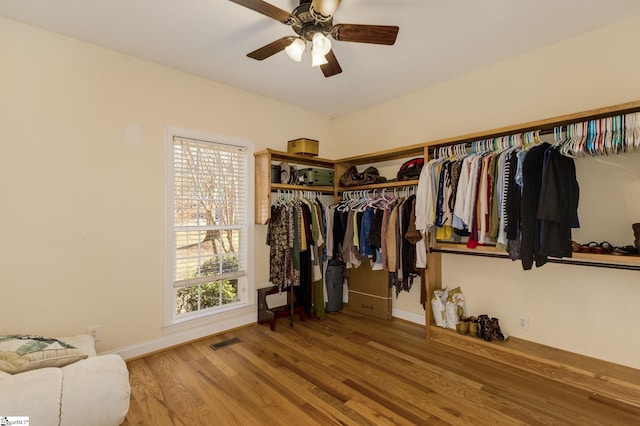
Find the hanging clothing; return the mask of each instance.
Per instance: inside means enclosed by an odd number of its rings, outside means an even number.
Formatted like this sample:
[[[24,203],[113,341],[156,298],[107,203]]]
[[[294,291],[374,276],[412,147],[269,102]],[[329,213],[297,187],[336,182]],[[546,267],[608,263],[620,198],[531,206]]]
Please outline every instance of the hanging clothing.
[[[348,222],[348,211],[342,211],[339,209],[334,209],[333,236],[333,246],[332,257],[336,259],[342,258],[343,248],[342,246],[345,239],[345,235],[347,230]]]
[[[521,211],[521,228],[522,236],[520,252],[523,269],[527,270],[531,269],[534,262],[538,268],[547,262],[547,256],[540,251],[540,222],[538,219],[538,209],[542,184],[544,159],[546,151],[550,146],[547,142],[530,148],[522,165],[523,179]]]
[[[546,256],[559,257],[572,257],[571,232],[572,224],[576,221],[579,198],[579,186],[577,181],[574,159],[561,155],[556,148],[549,148],[546,153],[546,161],[543,174],[540,195],[540,200],[537,212],[537,219],[541,221],[541,236],[540,253]]]
[[[397,234],[396,230],[398,226],[398,203],[395,203],[391,208],[387,228],[385,233],[387,252],[387,268],[390,273],[396,273],[398,268],[397,247]]]
[[[295,299],[297,303],[303,306],[307,314],[311,315],[314,308],[321,319],[324,315],[324,301],[326,292],[324,288],[323,277],[323,261],[326,257],[324,243],[327,230],[323,212],[326,208],[317,200],[311,200],[303,198],[299,198],[291,201],[280,200],[271,206],[271,219],[268,225],[266,241],[270,248],[270,262],[269,279],[273,286],[277,286],[282,290],[294,287]]]
[[[416,195],[412,194],[405,198],[387,198],[381,195],[358,192],[354,194],[344,193],[343,198],[337,205],[337,211],[346,211],[345,231],[340,253],[348,268],[358,267],[364,260],[369,259],[373,270],[387,270],[389,286],[395,286],[397,292],[410,290],[413,279],[417,276],[416,268],[417,256],[421,265],[426,265],[426,246],[423,242],[419,247],[416,242],[423,240],[423,235],[416,228]],[[335,215],[336,220],[341,216]]]
[[[510,154],[507,162],[509,169],[514,172],[510,174],[507,189],[508,193],[506,199],[506,233],[507,243],[506,248],[511,259],[515,261],[521,258],[522,232],[521,228],[524,217],[522,217],[522,204],[523,188],[517,182],[517,175],[518,151],[513,150]]]
[[[362,256],[372,258],[374,253],[374,247],[371,246],[369,242],[369,236],[372,228],[372,224],[374,216],[374,208],[368,207],[362,214],[361,225],[359,231],[359,251]]]
[[[415,195],[412,195],[404,202],[401,210],[400,233],[400,239],[401,243],[400,250],[400,256],[402,260],[402,275],[396,285],[396,297],[402,291],[410,292],[414,278],[419,275],[415,267],[415,243],[408,239],[407,236],[412,220],[412,211],[415,218]]]
[[[509,159],[513,149],[509,149],[500,154],[498,165],[498,171],[499,175],[497,184],[498,210],[499,218],[498,216],[499,226],[496,247],[506,250],[507,246],[508,213],[507,209],[509,193],[509,183],[511,176],[511,169]]]

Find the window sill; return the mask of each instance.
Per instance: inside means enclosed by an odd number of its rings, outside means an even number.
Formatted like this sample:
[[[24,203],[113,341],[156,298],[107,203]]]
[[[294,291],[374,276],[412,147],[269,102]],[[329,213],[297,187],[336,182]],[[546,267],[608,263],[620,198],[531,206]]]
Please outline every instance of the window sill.
[[[206,312],[183,318],[177,319],[163,326],[163,331],[165,335],[181,332],[192,329],[227,322],[233,323],[233,321],[250,313],[254,316],[253,320],[255,320],[255,316],[256,304],[239,303],[231,306],[227,306],[218,310]]]

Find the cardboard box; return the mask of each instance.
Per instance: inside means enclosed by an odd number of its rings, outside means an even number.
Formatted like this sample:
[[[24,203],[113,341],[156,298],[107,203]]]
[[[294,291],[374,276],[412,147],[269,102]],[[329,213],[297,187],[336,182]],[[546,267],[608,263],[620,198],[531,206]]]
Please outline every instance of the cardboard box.
[[[385,298],[381,297],[349,290],[349,300],[348,305],[350,311],[356,312],[387,320],[391,320],[392,303],[391,298]]]
[[[290,153],[300,154],[304,155],[317,156],[319,151],[319,141],[303,138],[288,141],[287,150]]]
[[[388,286],[387,272],[382,270],[378,271],[371,270],[370,262],[364,262],[359,268],[349,269],[349,278],[348,282],[349,294],[348,306],[352,311],[388,320],[392,319],[392,303],[391,290]]]

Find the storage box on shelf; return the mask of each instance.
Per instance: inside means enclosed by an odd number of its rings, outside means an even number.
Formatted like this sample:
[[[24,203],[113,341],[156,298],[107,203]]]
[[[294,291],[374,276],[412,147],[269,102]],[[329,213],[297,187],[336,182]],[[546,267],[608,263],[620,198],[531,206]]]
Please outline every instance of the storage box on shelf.
[[[317,156],[319,151],[319,142],[320,141],[306,138],[300,138],[294,140],[288,141],[287,148],[287,152],[297,154],[308,156]]]

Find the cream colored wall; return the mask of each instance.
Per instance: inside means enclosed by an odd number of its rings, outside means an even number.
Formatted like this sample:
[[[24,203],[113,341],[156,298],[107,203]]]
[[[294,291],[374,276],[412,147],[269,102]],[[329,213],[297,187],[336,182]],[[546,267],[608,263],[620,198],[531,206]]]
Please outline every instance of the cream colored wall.
[[[333,159],[536,120],[640,99],[640,56],[631,54],[640,42],[640,19],[636,19],[595,31],[553,46],[535,51],[481,70],[332,121],[333,138],[337,141],[328,154]],[[469,311],[476,314],[487,313],[499,317],[503,328],[515,336],[634,367],[640,367],[640,341],[632,337],[640,325],[637,309],[640,304],[640,276],[638,272],[550,264],[538,270],[524,272],[519,264],[510,261],[445,254],[443,261],[443,283],[450,287],[461,286],[466,295]],[[609,235],[609,220],[594,220],[584,211],[585,220],[594,225],[591,231],[581,230],[581,237],[593,239],[617,238],[616,244],[633,242],[630,223],[640,222],[638,175],[624,181],[626,172],[631,168],[627,160],[626,170],[613,168],[623,179],[617,184],[625,191],[624,201],[612,196],[612,205],[601,208],[605,214],[612,209],[624,228]],[[586,194],[598,185],[602,175],[583,171],[591,169],[582,163],[579,179],[584,201],[593,204],[595,196]],[[419,293],[416,289],[393,304],[395,308],[420,313]],[[531,328],[527,331],[516,329],[518,315],[529,315]]]
[[[50,335],[85,333],[87,325],[102,325],[102,339],[97,350],[103,352],[163,338],[163,198],[164,194],[163,155],[164,125],[173,126],[253,141],[257,150],[269,147],[286,151],[286,141],[304,136],[327,141],[328,118],[113,51],[0,18],[0,50],[3,54],[0,69],[0,127],[1,135],[0,174],[2,241],[0,252],[0,283],[2,306],[0,334],[17,332]],[[257,226],[255,238],[256,280],[258,288],[267,284],[268,254],[264,240],[265,226]],[[143,138],[126,141],[125,131],[131,123],[141,125]],[[250,308],[251,318],[255,318],[255,307]]]

